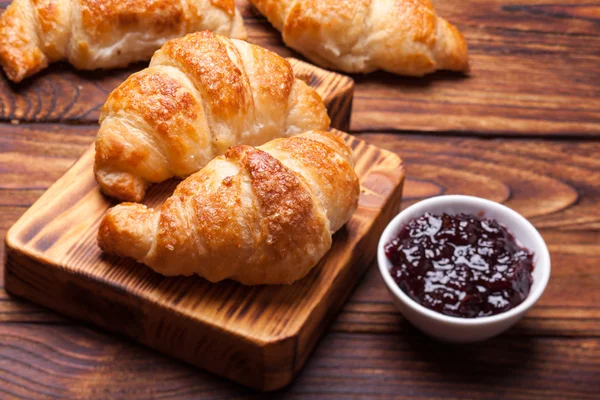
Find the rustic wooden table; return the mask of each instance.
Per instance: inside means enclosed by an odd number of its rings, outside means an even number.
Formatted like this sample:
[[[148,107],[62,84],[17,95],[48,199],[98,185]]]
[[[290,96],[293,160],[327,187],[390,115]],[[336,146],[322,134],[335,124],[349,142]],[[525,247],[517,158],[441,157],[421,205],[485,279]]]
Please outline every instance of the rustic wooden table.
[[[394,309],[374,266],[338,316],[295,383],[276,394],[278,398],[524,398],[600,398],[600,140],[600,3],[571,0],[437,0],[438,11],[463,30],[470,46],[472,70],[468,77],[443,72],[421,79],[406,79],[383,73],[357,77],[352,131],[362,139],[402,155],[408,169],[404,206],[437,194],[461,193],[480,196],[503,202],[531,219],[550,246],[553,268],[551,281],[542,299],[518,325],[500,337],[476,345],[450,346],[434,342],[415,331]],[[8,295],[0,289],[0,398],[270,398],[166,357],[123,338],[87,326]],[[11,85],[0,75],[0,235],[4,235],[17,218],[84,152],[95,136],[99,110],[109,92],[142,64],[112,73],[79,73],[61,63],[22,84]],[[239,1],[249,26],[251,40],[287,56],[295,55],[283,46],[277,33],[243,1]],[[9,2],[0,0],[0,10]]]

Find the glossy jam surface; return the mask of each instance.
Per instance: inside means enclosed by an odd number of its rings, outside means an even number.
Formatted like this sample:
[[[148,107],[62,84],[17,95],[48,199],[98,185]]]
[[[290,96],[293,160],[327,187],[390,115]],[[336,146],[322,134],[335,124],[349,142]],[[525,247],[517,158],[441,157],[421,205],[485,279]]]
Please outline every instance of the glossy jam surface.
[[[440,215],[425,214],[403,226],[397,237],[385,247],[386,255],[392,264],[391,275],[401,289],[414,300],[428,308],[450,316],[470,318],[499,314],[517,306],[528,296],[533,280],[533,253],[518,245],[511,233],[497,221],[466,214],[450,215],[446,214]]]

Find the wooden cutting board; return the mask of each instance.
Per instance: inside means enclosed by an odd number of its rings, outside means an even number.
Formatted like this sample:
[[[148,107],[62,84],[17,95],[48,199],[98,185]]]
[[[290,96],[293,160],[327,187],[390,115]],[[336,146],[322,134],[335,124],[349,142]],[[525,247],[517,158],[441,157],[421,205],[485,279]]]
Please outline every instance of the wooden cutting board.
[[[8,292],[111,331],[126,335],[157,350],[259,390],[273,390],[288,384],[306,361],[317,341],[374,258],[378,239],[386,224],[399,210],[405,172],[401,160],[397,155],[370,145],[347,134],[337,131],[352,146],[356,159],[356,170],[361,182],[359,207],[345,227],[335,234],[332,248],[307,277],[289,286],[267,286],[247,287],[231,281],[212,284],[198,277],[164,277],[133,261],[101,253],[96,243],[98,225],[106,210],[116,204],[101,194],[93,176],[93,146],[25,213],[9,231],[6,238],[5,288]],[[292,60],[295,72],[318,90],[326,102],[335,127],[347,127],[351,108],[352,80],[341,75],[335,74]],[[150,206],[160,205],[178,183],[173,180],[151,188],[144,203]]]

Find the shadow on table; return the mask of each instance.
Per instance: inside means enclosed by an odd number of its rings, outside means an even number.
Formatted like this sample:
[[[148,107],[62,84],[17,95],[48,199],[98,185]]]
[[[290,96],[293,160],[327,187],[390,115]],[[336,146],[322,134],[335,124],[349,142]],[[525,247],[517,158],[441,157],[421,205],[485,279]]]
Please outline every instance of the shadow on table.
[[[369,73],[370,74],[352,74],[350,75],[354,80],[356,84],[363,85],[371,83],[380,83],[384,82],[387,85],[399,88],[414,89],[423,89],[439,82],[455,82],[465,80],[470,78],[470,74],[466,73],[450,71],[439,71],[420,77],[401,76],[386,72],[380,71]]]
[[[427,337],[412,327],[408,327],[406,333],[401,336],[406,342],[410,360],[426,363],[430,372],[434,373],[440,380],[450,383],[468,386],[472,384],[478,386],[489,382],[490,388],[501,386],[504,382],[519,379],[523,371],[529,371],[536,358],[536,343],[533,337],[529,336],[514,335],[509,332],[486,341],[468,344],[454,344],[442,343]]]
[[[62,79],[76,83],[88,84],[107,80],[113,80],[122,81],[135,72],[142,70],[148,66],[148,62],[137,62],[124,67],[112,69],[82,70],[78,70],[67,62],[61,61],[62,62],[52,63],[46,68],[18,83],[13,82],[8,79],[4,71],[0,71],[0,81],[3,81],[12,92],[17,93],[21,93],[30,89],[35,88],[47,81],[55,79]]]

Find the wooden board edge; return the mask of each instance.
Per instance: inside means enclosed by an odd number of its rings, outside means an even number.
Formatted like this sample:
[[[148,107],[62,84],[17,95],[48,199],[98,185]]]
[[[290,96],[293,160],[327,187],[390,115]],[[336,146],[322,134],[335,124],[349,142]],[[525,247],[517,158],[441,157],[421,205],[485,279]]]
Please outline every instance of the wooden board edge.
[[[296,357],[293,369],[295,375],[301,370],[324,333],[354,290],[358,285],[376,258],[377,246],[380,237],[387,225],[400,211],[406,173],[402,159],[395,153],[379,148],[381,154],[385,154],[388,160],[394,160],[396,164],[396,174],[397,180],[393,190],[390,194],[374,220],[368,233],[364,235],[356,247],[371,249],[371,251],[353,254],[353,259],[348,261],[350,267],[345,269],[335,279],[341,283],[331,285],[339,287],[343,294],[334,296],[332,289],[323,295],[330,299],[324,300],[318,304],[328,304],[328,307],[321,307],[312,311],[315,322],[311,325],[317,328],[313,331],[309,330],[310,325],[303,325],[301,330],[298,334],[298,338],[307,338]],[[370,241],[366,245],[360,246],[361,241]],[[353,274],[358,275],[359,279],[351,279]],[[350,281],[351,285],[345,283]]]
[[[37,212],[38,208],[47,208],[47,206],[57,201],[64,192],[58,189],[63,187],[62,183],[65,182],[73,181],[73,176],[77,176],[82,169],[87,168],[89,157],[93,157],[94,153],[94,143],[92,143],[84,153],[68,168],[66,172],[51,185],[17,220],[7,231],[5,238],[5,249],[8,250],[10,248],[14,250],[21,249],[23,252],[26,248],[26,240],[19,236],[19,231],[25,229],[28,225],[27,221],[31,216]],[[39,258],[36,253],[31,253],[31,256]]]
[[[148,299],[132,296],[116,287],[96,281],[90,281],[88,276],[51,265],[41,260],[35,260],[7,247],[5,258],[5,271],[6,291],[11,295],[28,300],[78,320],[90,323],[93,327],[129,338],[170,357],[178,359],[207,371],[227,378],[257,390],[265,390],[256,382],[263,382],[267,366],[256,362],[263,360],[261,346],[248,338],[204,324],[180,314],[175,318],[181,322],[162,327],[170,331],[177,341],[157,341],[152,334],[145,336],[145,332],[156,331],[152,321],[166,319],[171,311],[154,305]],[[190,348],[178,345],[197,342],[196,333],[200,330],[207,332],[207,337],[218,337],[223,349],[236,348],[235,362],[219,363],[219,358],[209,351],[201,352],[205,348],[215,348],[205,343],[203,348]],[[292,371],[284,364],[278,366],[274,379],[288,383],[292,378]],[[289,341],[281,341],[280,348],[285,359],[292,357],[294,349]],[[43,269],[43,279],[36,279],[28,265],[34,266],[36,273]],[[44,295],[44,287],[48,284],[52,284],[52,296]],[[212,358],[199,362],[199,352]],[[144,317],[152,312],[152,319]],[[124,321],[139,321],[136,323],[124,323]],[[104,290],[97,290],[99,284]]]
[[[327,307],[314,307],[310,310],[310,314],[316,321],[310,324],[303,324],[298,331],[292,333],[286,338],[281,338],[277,341],[264,343],[265,358],[276,357],[280,340],[292,340],[295,348],[295,357],[293,358],[292,375],[287,383],[266,378],[263,391],[271,391],[279,389],[291,383],[306,363],[324,333],[338,313],[340,309],[357,286],[375,259],[377,244],[382,233],[386,226],[398,213],[400,209],[406,172],[403,161],[398,154],[375,146],[350,134],[346,134],[353,143],[362,143],[375,148],[389,164],[394,165],[394,171],[395,183],[392,191],[374,219],[370,230],[362,237],[361,241],[368,240],[372,241],[365,247],[373,250],[369,252],[363,252],[352,259],[348,259],[346,263],[349,267],[344,269],[336,278],[332,286],[335,290],[329,290],[318,300],[318,305],[327,304]],[[332,128],[332,132],[339,134],[343,133]],[[359,276],[359,279],[352,279],[351,275]],[[343,290],[341,297],[336,290]],[[352,283],[348,286],[346,282]],[[360,247],[357,243],[356,247]]]

